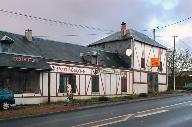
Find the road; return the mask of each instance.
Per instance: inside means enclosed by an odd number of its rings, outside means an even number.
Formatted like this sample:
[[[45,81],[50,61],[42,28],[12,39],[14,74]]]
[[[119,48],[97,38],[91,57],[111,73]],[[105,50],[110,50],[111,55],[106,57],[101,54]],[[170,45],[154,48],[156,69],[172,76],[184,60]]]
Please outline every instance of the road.
[[[107,107],[90,109],[73,112],[60,113],[56,114],[39,117],[21,119],[6,121],[0,121],[0,127],[72,127],[92,127],[90,126],[99,127],[103,126],[120,127],[192,127],[192,95],[185,95],[181,96],[161,99],[145,101],[127,104],[117,105]]]

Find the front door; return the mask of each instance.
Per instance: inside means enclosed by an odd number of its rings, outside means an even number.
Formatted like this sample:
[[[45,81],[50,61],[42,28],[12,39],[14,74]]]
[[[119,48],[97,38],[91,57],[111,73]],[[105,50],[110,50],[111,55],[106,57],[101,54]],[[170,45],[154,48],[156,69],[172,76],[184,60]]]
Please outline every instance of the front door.
[[[154,73],[148,73],[148,92],[158,92],[158,74]]]

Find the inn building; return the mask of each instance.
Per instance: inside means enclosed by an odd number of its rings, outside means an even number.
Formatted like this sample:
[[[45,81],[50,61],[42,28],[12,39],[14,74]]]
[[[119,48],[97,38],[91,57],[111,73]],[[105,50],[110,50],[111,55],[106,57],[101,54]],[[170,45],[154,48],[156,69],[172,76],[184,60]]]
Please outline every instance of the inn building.
[[[119,96],[143,93],[147,93],[151,91],[157,92],[166,91],[168,82],[167,75],[167,67],[166,48],[155,41],[154,41],[145,35],[132,29],[126,29],[125,23],[122,23],[120,31],[87,46],[84,46],[61,42],[36,38],[32,36],[32,30],[26,30],[24,35],[20,35],[3,31],[0,31],[0,88],[8,88],[13,91],[16,100],[16,104],[37,104],[49,101],[50,102],[62,101],[67,99],[67,83],[69,82],[72,86],[74,98],[82,99],[103,96]]]

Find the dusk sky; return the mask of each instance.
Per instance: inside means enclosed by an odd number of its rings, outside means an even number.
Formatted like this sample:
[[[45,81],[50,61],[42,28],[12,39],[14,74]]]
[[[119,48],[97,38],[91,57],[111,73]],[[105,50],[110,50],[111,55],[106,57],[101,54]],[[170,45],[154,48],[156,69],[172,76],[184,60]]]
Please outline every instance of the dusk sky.
[[[171,24],[187,18],[192,16],[191,14],[192,10],[191,6],[192,2],[191,0],[5,0],[1,0],[0,9],[9,10],[9,11],[18,12],[35,16],[67,22],[73,24],[83,25],[116,31],[120,31],[120,25],[122,21],[127,23],[127,28],[131,28],[143,33],[147,35],[152,38],[152,30],[158,26],[163,26]],[[11,32],[19,34],[24,34],[24,30],[29,28],[33,30],[33,35],[47,39],[55,40],[65,42],[76,44],[87,45],[109,35],[109,31],[100,31],[92,29],[93,30],[68,25],[64,25],[36,20],[0,12],[0,30],[5,31]],[[177,47],[180,48],[180,47],[192,49],[192,23],[191,25],[192,18],[185,21],[166,28],[156,30],[157,40],[158,42],[172,48],[173,42],[173,35],[177,35]]]

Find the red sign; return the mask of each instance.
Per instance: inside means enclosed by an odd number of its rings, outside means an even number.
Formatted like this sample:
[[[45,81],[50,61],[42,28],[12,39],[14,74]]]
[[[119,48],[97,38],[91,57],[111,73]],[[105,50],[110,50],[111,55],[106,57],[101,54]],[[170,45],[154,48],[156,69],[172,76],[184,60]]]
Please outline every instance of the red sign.
[[[20,56],[13,58],[16,60],[14,61],[21,62],[28,62],[33,63],[37,62],[37,59],[31,57],[27,57]]]
[[[158,58],[151,58],[151,67],[159,67],[160,65],[160,59]]]

